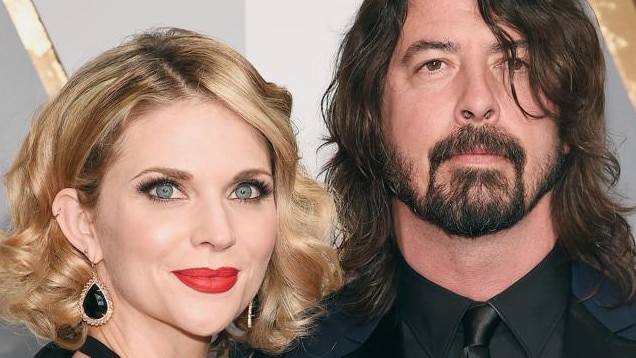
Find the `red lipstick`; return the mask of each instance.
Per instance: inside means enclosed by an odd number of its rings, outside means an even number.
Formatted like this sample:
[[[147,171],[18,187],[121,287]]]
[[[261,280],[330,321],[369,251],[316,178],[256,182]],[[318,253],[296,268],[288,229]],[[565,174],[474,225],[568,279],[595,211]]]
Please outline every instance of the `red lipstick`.
[[[213,294],[227,292],[233,287],[237,280],[239,270],[231,267],[222,267],[217,269],[201,268],[195,268],[179,270],[176,270],[172,272],[179,280],[187,286],[199,292]]]

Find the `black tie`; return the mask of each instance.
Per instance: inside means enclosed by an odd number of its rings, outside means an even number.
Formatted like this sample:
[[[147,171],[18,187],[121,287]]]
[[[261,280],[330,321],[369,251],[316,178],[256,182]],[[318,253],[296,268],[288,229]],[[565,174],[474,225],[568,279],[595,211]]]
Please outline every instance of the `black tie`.
[[[462,321],[465,333],[463,355],[464,358],[490,358],[490,353],[488,345],[499,322],[500,318],[496,311],[488,304],[480,304],[469,309],[465,314]]]

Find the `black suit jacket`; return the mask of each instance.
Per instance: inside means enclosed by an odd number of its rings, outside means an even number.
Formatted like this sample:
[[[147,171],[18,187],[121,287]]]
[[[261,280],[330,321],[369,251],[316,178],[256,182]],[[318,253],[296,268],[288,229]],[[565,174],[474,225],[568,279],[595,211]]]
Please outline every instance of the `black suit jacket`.
[[[565,349],[566,357],[584,358],[613,357],[636,357],[636,302],[616,307],[618,300],[616,287],[606,282],[597,288],[601,275],[582,263],[572,263],[572,290],[574,297],[570,305],[566,330]],[[295,349],[277,357],[288,358],[347,358],[400,357],[397,334],[401,331],[397,328],[398,321],[392,310],[385,315],[363,323],[346,313],[339,310],[331,310],[328,316],[321,321],[313,336],[302,341]],[[255,357],[269,357],[258,353]]]

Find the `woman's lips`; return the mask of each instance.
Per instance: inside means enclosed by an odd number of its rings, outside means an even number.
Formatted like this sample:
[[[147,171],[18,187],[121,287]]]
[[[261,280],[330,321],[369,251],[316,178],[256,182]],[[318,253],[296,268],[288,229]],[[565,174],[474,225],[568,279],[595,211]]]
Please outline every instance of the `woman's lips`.
[[[239,270],[231,267],[222,267],[217,269],[201,268],[195,268],[179,270],[176,270],[172,272],[182,283],[195,290],[204,293],[221,293],[229,291],[233,287],[237,280]]]

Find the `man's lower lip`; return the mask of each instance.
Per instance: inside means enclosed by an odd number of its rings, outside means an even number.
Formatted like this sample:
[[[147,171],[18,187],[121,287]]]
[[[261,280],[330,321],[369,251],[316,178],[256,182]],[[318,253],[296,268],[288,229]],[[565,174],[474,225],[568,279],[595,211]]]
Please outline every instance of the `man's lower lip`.
[[[223,293],[229,291],[236,283],[238,276],[234,275],[223,277],[207,277],[183,275],[175,272],[175,276],[183,283],[187,286],[199,292],[206,293]]]

